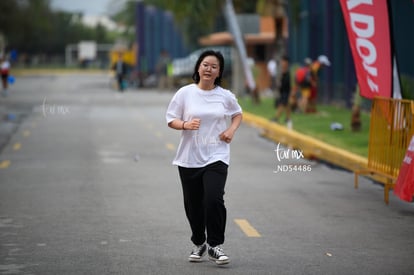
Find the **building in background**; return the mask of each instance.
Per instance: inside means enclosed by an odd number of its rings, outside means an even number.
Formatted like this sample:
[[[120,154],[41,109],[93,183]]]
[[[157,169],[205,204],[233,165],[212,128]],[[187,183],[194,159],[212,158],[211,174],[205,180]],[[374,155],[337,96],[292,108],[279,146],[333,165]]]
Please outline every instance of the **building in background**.
[[[237,20],[246,46],[247,56],[254,62],[254,75],[256,84],[259,92],[264,92],[269,86],[271,81],[267,68],[267,62],[272,56],[274,40],[275,40],[275,30],[273,20],[271,17],[263,17],[256,14],[237,14]],[[235,91],[239,95],[244,93],[245,87],[244,75],[242,69],[242,65],[236,52],[236,48],[234,46],[235,42],[231,33],[226,29],[200,38],[199,42],[202,47],[225,46],[234,47],[232,62],[232,77],[231,90]]]

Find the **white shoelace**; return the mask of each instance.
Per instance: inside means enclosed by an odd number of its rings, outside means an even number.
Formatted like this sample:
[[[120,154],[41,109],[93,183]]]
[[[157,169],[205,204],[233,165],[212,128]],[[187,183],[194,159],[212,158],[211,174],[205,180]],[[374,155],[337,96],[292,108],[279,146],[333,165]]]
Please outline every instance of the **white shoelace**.
[[[225,256],[223,249],[219,246],[217,246],[213,248],[214,252],[217,257],[224,256]]]
[[[205,244],[198,246],[196,245],[193,247],[192,254],[200,254],[201,251],[204,245]]]

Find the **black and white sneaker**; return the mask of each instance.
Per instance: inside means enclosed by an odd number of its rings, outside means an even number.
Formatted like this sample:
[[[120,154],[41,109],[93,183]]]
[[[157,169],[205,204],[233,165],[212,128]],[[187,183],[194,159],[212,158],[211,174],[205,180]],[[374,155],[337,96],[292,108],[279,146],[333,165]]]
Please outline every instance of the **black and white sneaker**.
[[[212,261],[213,261],[218,265],[228,264],[230,261],[229,257],[224,253],[223,249],[219,246],[214,246],[216,247],[209,247],[208,250],[209,259]]]
[[[203,244],[198,246],[194,246],[194,247],[189,257],[189,261],[192,262],[201,262],[202,260],[202,258],[205,254],[207,249],[207,245],[205,243]]]

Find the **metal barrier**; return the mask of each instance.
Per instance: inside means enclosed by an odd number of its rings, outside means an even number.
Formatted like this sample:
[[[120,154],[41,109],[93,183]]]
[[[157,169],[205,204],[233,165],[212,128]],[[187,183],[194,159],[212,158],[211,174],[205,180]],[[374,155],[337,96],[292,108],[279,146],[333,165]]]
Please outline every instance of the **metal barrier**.
[[[371,111],[368,162],[367,168],[355,171],[355,188],[358,188],[358,176],[364,174],[377,175],[384,180],[380,180],[384,185],[384,200],[388,205],[389,199],[389,190],[393,188],[399,172],[400,167],[410,140],[414,133],[414,101],[383,98],[378,97],[374,99]]]

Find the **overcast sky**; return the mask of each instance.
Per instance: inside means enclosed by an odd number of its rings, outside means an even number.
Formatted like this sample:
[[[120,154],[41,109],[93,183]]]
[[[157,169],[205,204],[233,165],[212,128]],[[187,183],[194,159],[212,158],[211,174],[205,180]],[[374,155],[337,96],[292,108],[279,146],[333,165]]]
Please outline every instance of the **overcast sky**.
[[[51,0],[51,7],[54,9],[59,9],[72,12],[81,12],[85,15],[100,15],[104,14],[108,15],[110,11],[112,11],[124,2],[126,0]]]

